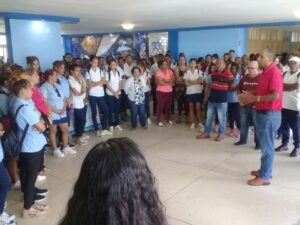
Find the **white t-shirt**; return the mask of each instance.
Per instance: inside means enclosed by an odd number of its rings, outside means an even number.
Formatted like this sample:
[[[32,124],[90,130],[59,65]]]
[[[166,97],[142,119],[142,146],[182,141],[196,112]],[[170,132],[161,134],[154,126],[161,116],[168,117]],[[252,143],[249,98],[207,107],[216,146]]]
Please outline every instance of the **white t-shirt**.
[[[125,69],[122,69],[122,68],[118,66],[117,69],[117,70],[119,73],[121,77],[121,90],[124,90],[124,88],[126,80],[125,77],[123,80],[122,77],[123,76],[125,75],[126,77],[125,68],[126,67],[122,67]]]
[[[127,78],[132,77],[132,71],[131,73],[132,68],[136,65],[133,63],[131,63],[130,67],[126,62],[124,65],[124,70],[127,77]]]
[[[203,72],[200,70],[195,69],[195,71],[193,72],[190,70],[187,71],[184,76],[183,79],[188,80],[194,81],[200,78],[201,76],[203,79]],[[193,84],[195,85],[188,86],[186,90],[186,94],[188,95],[195,94],[201,94],[203,89],[202,85],[198,84]]]
[[[110,85],[114,92],[116,92],[119,88],[120,90],[120,83],[122,79],[121,77],[121,73],[120,75],[117,70],[115,73],[115,74],[111,71],[106,73],[105,78],[106,80]],[[112,96],[113,94],[107,87],[106,90],[106,94]],[[110,80],[109,78],[109,74],[110,73]]]
[[[289,84],[298,83],[299,86],[298,89],[291,91],[283,91],[283,108],[296,111],[300,111],[300,74],[298,77],[298,73],[300,73],[300,70],[298,70],[298,71],[294,73],[288,72],[284,75],[283,82],[285,84]]]
[[[94,82],[98,82],[102,80],[100,79],[104,79],[104,74],[103,76],[100,72],[100,68],[99,70],[98,66],[95,72],[93,69],[90,69],[86,74],[86,79],[91,81]],[[90,96],[99,97],[103,97],[104,95],[104,91],[103,86],[98,86],[90,88],[89,93]]]
[[[151,89],[151,85],[147,84],[147,81],[152,78],[152,76],[149,70],[145,70],[143,74],[142,73],[142,78],[146,81],[146,85],[145,92],[149,92]]]
[[[86,96],[86,93],[83,94],[79,96],[72,95],[72,99],[73,107],[76,109],[80,109],[84,108],[85,104],[84,105],[84,100]],[[70,87],[75,89],[76,91],[81,92],[82,88],[81,89],[81,85],[78,80],[76,80],[73,76],[69,76],[69,79],[68,79]]]
[[[156,75],[156,73],[159,69],[159,67],[157,63],[154,63],[151,67],[150,72],[151,70],[151,75],[154,76]]]

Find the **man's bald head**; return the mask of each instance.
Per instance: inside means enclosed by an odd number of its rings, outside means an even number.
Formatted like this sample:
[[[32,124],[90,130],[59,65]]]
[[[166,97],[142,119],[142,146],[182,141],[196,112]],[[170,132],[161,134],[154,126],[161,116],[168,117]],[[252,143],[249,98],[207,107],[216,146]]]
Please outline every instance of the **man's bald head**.
[[[250,62],[248,66],[248,72],[251,77],[253,77],[259,74],[259,65],[258,61],[254,60]]]

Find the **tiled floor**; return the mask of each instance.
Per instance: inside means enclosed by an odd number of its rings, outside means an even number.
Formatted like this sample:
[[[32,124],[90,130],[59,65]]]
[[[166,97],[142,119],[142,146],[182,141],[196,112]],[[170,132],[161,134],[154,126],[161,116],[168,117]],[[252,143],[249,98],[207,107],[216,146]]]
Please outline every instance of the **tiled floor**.
[[[158,179],[160,196],[166,207],[169,225],[184,225],[188,224],[199,225],[291,225],[300,224],[300,158],[293,159],[288,157],[287,153],[277,154],[275,159],[274,178],[270,187],[248,187],[245,182],[250,178],[249,171],[258,168],[260,155],[260,151],[255,151],[251,145],[240,147],[233,146],[235,139],[228,137],[222,142],[217,143],[212,140],[195,140],[196,131],[191,131],[188,126],[183,125],[167,126],[162,129],[153,124],[148,130],[125,131],[114,136],[128,136],[135,140],[140,146],[153,172]],[[16,213],[18,217],[18,224],[25,225],[56,225],[64,212],[67,201],[72,192],[73,185],[80,169],[83,160],[89,149],[104,138],[92,137],[88,146],[78,148],[78,153],[76,157],[68,157],[60,159],[47,155],[46,160],[46,165],[50,170],[47,176],[47,180],[41,187],[47,187],[50,191],[47,201],[51,209],[47,217],[31,220],[24,220],[19,218],[22,206],[20,193],[15,191],[10,192],[8,200],[8,211]]]

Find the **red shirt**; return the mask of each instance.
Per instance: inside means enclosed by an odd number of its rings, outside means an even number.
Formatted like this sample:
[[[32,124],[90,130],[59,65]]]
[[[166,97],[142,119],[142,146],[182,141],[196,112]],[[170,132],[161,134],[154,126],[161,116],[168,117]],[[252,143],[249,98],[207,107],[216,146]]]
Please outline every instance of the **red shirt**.
[[[256,95],[257,88],[259,80],[260,75],[258,75],[254,77],[250,77],[250,76],[251,75],[247,74],[245,75],[244,75],[240,82],[238,87],[237,89],[241,94],[244,91],[250,92],[251,93],[255,95]],[[254,107],[255,105],[255,103],[251,103],[247,105],[245,106],[247,107]]]
[[[256,102],[256,110],[270,110],[281,111],[282,107],[283,84],[283,80],[281,71],[278,68],[273,62],[268,68],[266,68],[260,76],[258,85],[256,93],[257,96],[262,96],[270,94],[275,91],[279,93],[280,96],[278,100],[270,101],[266,102],[260,101],[261,102]]]

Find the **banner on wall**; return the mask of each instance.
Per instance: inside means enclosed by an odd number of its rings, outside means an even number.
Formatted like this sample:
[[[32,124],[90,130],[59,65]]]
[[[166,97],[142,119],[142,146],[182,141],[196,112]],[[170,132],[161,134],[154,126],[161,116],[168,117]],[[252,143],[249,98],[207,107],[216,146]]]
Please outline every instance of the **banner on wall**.
[[[116,58],[123,54],[132,54],[136,58],[145,58],[153,56],[161,53],[164,54],[166,53],[168,46],[168,32],[162,32],[158,33],[140,33],[128,34],[116,35],[112,34],[108,35],[102,35],[78,37],[72,37],[71,41],[72,49],[72,54],[74,58],[81,57],[81,58],[85,55],[94,55],[106,57],[111,55]]]

